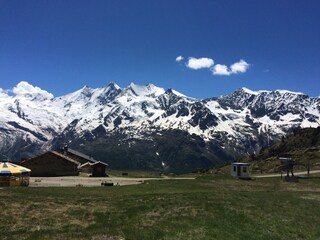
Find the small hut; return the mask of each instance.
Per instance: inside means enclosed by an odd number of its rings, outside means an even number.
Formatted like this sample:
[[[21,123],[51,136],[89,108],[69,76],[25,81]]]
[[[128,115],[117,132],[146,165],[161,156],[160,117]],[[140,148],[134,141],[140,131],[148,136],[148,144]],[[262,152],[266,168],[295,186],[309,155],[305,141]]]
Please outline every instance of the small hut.
[[[98,161],[93,163],[89,162],[88,162],[79,166],[79,170],[82,172],[89,174],[92,177],[103,177],[107,176],[106,171],[106,167],[109,165],[103,162]]]
[[[243,179],[250,179],[251,177],[250,178],[249,168],[250,164],[248,163],[240,163],[236,162],[238,163],[232,163],[231,166],[231,174],[233,177],[237,177]]]
[[[1,162],[0,165],[0,186],[28,186],[29,184],[29,178],[31,170],[27,168],[8,162]]]

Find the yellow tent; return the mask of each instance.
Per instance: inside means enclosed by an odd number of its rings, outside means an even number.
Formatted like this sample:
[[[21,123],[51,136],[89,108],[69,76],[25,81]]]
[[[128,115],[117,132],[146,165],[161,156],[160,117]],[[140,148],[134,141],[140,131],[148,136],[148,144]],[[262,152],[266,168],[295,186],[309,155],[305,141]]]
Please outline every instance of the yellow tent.
[[[0,162],[0,186],[28,186],[29,184],[29,177],[31,170],[27,168],[8,162]]]

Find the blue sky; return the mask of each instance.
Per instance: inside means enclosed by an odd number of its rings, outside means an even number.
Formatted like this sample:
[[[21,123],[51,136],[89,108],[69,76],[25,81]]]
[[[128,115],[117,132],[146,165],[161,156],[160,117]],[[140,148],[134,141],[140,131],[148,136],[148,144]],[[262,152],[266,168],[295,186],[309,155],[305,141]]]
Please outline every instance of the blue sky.
[[[282,89],[303,92],[311,96],[320,96],[320,0],[270,0],[266,1],[248,0],[239,1],[235,0],[193,0],[164,0],[160,1],[144,0],[103,0],[99,1],[65,0],[40,0],[36,1],[0,0],[0,89],[10,89],[23,80],[59,96],[76,90],[86,85],[93,87],[101,87],[112,81],[124,88],[132,82],[139,84],[151,83],[164,88],[173,88],[191,97],[203,98],[227,94],[241,87],[245,87],[255,90],[263,89],[267,90]],[[179,55],[183,57],[181,61],[176,60]]]

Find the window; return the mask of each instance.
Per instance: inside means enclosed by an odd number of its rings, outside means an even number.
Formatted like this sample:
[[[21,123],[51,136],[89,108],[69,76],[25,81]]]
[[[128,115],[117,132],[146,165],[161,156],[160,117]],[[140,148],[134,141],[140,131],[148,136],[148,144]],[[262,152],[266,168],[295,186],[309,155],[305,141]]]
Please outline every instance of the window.
[[[236,166],[233,166],[233,171],[236,172]]]
[[[244,166],[242,169],[245,174],[247,171],[247,167]]]

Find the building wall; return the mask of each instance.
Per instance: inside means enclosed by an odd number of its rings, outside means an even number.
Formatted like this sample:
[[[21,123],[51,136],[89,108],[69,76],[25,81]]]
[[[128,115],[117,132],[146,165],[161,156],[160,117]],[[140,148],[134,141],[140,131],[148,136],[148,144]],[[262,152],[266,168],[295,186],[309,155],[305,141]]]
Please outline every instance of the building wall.
[[[82,167],[79,169],[80,171],[81,172],[89,174],[93,173],[92,172],[92,165],[91,167],[88,163],[88,165],[84,167]]]
[[[249,166],[241,166],[241,176],[239,177],[244,178],[250,178],[249,170]],[[247,170],[244,170],[245,169]]]
[[[231,165],[231,176],[236,177],[237,177],[237,166],[232,164]]]
[[[30,169],[31,169],[31,176],[39,176],[37,177],[44,176],[42,177],[49,176],[69,176],[78,175],[78,173],[77,164],[76,164],[61,157],[51,152],[48,152],[44,154],[24,161],[19,164],[21,165]]]
[[[93,166],[92,167],[92,176],[95,177],[102,177],[106,176],[106,166],[102,164],[97,164]]]

